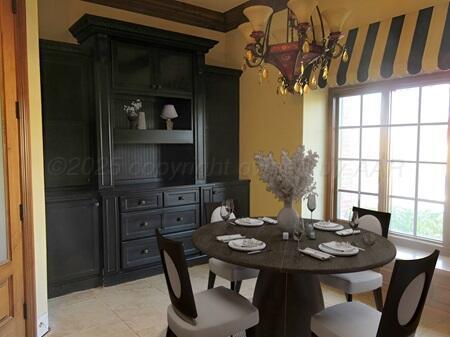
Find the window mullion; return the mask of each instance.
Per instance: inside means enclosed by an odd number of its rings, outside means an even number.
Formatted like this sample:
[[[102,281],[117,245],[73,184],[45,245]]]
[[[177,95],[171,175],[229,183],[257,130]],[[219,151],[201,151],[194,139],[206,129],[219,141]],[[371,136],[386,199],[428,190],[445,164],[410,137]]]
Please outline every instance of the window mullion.
[[[419,87],[419,98],[418,110],[419,108],[418,114],[417,137],[416,162],[416,166],[415,189],[414,211],[413,226],[413,235],[417,237],[417,228],[418,208],[418,202],[419,172],[420,150],[420,145],[421,127],[420,125],[422,109],[422,103],[421,105],[422,99],[422,87]]]
[[[381,105],[382,103],[381,112],[381,124],[385,126],[380,128],[380,150],[379,173],[379,210],[384,212],[388,211],[388,202],[389,198],[388,194],[389,188],[389,171],[388,167],[389,153],[389,127],[390,105],[390,92],[387,90],[381,92],[382,96]]]

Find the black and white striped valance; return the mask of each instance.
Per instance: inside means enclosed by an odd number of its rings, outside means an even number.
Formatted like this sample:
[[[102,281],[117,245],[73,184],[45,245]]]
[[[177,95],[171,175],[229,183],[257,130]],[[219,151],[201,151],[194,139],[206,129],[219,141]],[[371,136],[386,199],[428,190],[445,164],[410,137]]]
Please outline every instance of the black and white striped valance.
[[[392,78],[450,69],[450,3],[423,9],[417,12],[396,17],[385,21],[377,22],[347,31],[343,40],[348,48],[350,56],[349,62],[345,63],[338,59],[332,60],[329,69],[329,74],[327,82],[316,74],[319,79],[319,85],[322,89],[328,85],[332,87],[355,84]]]

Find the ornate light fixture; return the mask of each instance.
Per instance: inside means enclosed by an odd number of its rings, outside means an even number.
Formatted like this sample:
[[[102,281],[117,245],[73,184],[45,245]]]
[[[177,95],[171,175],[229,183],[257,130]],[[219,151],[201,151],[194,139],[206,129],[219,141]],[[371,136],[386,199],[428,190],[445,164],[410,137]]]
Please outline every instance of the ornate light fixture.
[[[346,47],[338,41],[343,37],[342,28],[349,16],[350,11],[343,9],[338,9],[321,12],[317,4],[319,0],[290,0],[288,4],[287,27],[286,41],[282,43],[270,44],[272,18],[274,13],[272,7],[261,5],[247,7],[243,12],[249,21],[238,26],[247,41],[244,67],[259,68],[261,80],[268,78],[268,70],[264,67],[265,63],[273,64],[279,71],[278,86],[277,90],[278,94],[296,93],[302,95],[308,92],[310,88],[317,88],[318,79],[318,71],[325,81],[328,76],[328,69],[331,59],[342,57],[343,61],[347,62],[349,57]],[[316,9],[320,24],[315,25],[312,14]],[[326,36],[324,26],[324,18],[328,25],[330,33]]]

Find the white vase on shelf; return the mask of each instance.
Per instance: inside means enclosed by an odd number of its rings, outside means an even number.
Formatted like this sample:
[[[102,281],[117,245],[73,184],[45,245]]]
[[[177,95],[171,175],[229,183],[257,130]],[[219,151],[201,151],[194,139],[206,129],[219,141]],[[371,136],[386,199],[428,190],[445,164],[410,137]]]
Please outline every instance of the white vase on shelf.
[[[138,127],[136,127],[140,130],[145,130],[147,129],[146,120],[146,116],[144,111],[140,111],[139,113],[138,120]]]

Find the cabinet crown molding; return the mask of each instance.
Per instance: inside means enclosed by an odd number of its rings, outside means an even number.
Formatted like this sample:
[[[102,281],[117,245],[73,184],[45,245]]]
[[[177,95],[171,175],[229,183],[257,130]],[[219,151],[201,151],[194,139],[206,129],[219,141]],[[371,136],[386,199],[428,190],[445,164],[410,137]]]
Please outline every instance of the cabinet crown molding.
[[[93,35],[101,34],[105,34],[111,37],[130,39],[137,41],[157,44],[206,53],[219,42],[217,41],[180,33],[173,32],[151,27],[98,16],[88,14],[84,14],[75,24],[71,26],[69,30],[79,43],[83,42]]]

